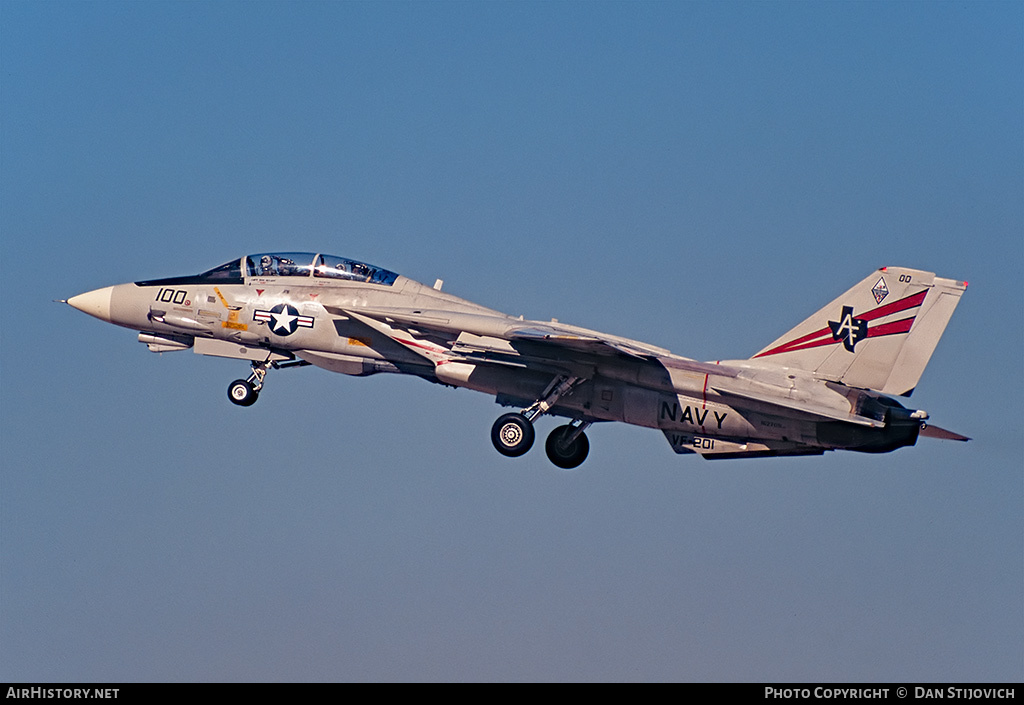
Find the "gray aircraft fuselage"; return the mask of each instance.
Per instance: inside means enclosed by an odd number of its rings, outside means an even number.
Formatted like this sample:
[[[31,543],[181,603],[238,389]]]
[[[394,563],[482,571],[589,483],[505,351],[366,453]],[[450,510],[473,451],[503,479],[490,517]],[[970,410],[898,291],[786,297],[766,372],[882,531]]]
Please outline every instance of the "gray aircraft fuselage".
[[[501,405],[523,407],[522,412],[501,416],[491,433],[496,449],[508,456],[522,455],[533,444],[533,420],[544,413],[570,418],[570,423],[555,429],[546,446],[549,457],[560,467],[574,467],[584,460],[590,447],[583,431],[594,421],[618,421],[662,430],[676,452],[723,458],[819,454],[835,448],[882,453],[915,443],[920,433],[965,441],[963,436],[925,425],[926,413],[905,408],[891,396],[911,392],[966,284],[916,270],[888,268],[879,271],[750,359],[710,363],[698,362],[640,342],[555,322],[522,320],[476,304],[375,266],[338,257],[303,253],[270,253],[243,257],[199,275],[149,280],[97,289],[66,300],[70,305],[102,320],[138,331],[140,341],[156,352],[193,349],[196,353],[250,361],[252,376],[232,383],[228,397],[241,407],[254,403],[269,368],[308,364],[353,376],[387,373],[413,374],[429,381],[493,394]]]

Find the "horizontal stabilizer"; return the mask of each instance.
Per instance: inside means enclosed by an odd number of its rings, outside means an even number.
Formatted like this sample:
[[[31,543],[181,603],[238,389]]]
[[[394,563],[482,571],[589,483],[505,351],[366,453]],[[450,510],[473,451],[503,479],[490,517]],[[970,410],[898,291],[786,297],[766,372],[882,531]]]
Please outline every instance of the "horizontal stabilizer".
[[[928,424],[924,424],[919,433],[920,436],[928,437],[946,440],[965,441],[971,440],[970,438],[942,428]]]

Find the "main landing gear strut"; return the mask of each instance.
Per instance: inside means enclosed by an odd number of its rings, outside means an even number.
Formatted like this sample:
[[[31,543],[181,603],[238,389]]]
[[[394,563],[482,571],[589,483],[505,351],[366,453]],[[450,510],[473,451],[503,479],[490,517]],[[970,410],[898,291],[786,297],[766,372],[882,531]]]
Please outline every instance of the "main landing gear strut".
[[[311,364],[305,361],[298,361],[282,363],[253,361],[251,365],[252,373],[247,379],[236,379],[228,387],[228,398],[234,404],[245,407],[253,405],[258,399],[259,393],[263,386],[265,378],[270,368],[281,369],[297,366],[305,366]]]
[[[504,414],[496,420],[491,432],[492,443],[498,452],[509,457],[519,457],[531,449],[535,439],[533,421],[546,412],[565,394],[583,380],[575,377],[559,377],[552,382],[542,397],[521,412]],[[547,438],[544,449],[550,461],[560,468],[571,469],[580,465],[586,458],[589,452],[589,442],[584,432],[591,422],[575,420],[570,423],[555,428]]]

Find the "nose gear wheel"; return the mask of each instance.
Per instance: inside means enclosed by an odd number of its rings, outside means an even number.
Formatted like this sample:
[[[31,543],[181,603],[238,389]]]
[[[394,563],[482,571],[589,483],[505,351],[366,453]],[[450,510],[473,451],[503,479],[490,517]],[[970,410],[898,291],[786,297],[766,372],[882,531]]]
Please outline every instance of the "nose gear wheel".
[[[237,379],[230,384],[228,390],[228,397],[231,402],[237,405],[245,407],[250,406],[256,402],[258,398],[258,391],[247,380]]]
[[[231,402],[237,405],[245,407],[253,405],[257,400],[269,367],[273,363],[263,362],[251,362],[252,373],[247,380],[236,379],[228,386],[228,396]]]

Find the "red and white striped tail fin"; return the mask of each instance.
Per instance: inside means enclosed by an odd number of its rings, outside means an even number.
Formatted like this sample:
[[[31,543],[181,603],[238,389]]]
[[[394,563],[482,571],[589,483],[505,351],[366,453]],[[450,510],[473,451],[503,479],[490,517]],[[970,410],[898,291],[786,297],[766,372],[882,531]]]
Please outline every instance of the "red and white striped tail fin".
[[[934,273],[900,267],[885,267],[873,273],[816,313],[757,353],[751,360],[767,364],[812,371],[823,377],[851,386],[873,389],[889,394],[909,396],[915,387],[958,303],[967,286],[966,282],[936,277]]]

